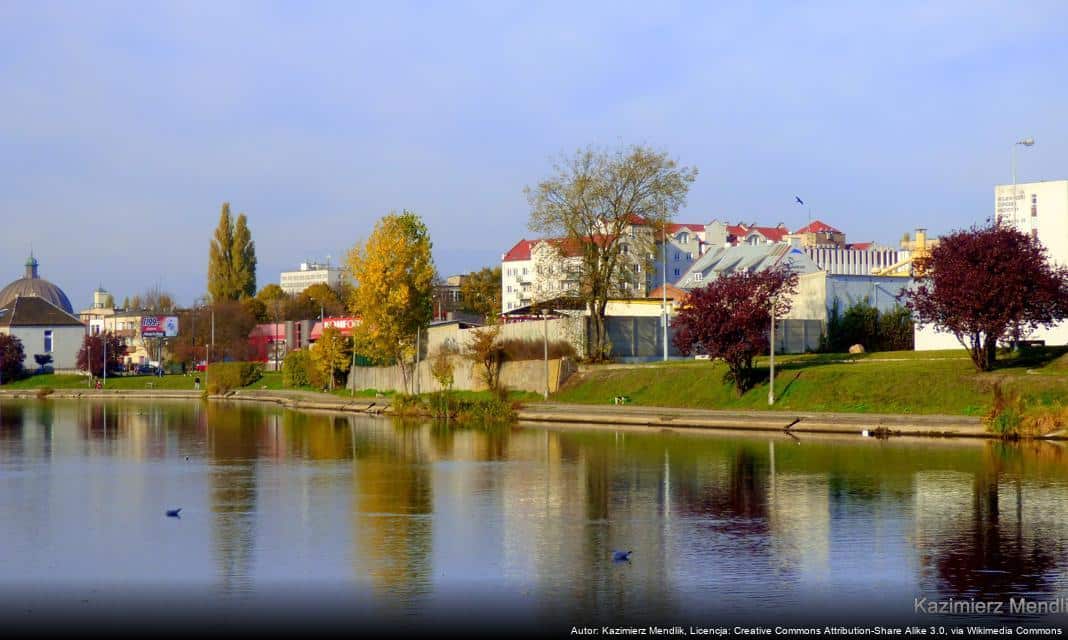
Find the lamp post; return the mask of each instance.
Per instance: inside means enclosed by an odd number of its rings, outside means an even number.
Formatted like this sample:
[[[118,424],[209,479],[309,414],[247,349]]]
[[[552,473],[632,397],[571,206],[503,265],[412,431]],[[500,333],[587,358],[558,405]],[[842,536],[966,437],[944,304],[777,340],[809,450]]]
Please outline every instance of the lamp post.
[[[769,388],[768,401],[769,406],[774,405],[774,379],[775,373],[774,369],[775,341],[775,331],[776,317],[775,309],[776,305],[774,295],[771,299],[770,317],[770,345],[769,343],[770,363]]]
[[[1021,146],[1030,147],[1034,145],[1035,141],[1033,137],[1028,137],[1015,142],[1012,148],[1012,176],[1013,186],[1012,190],[1013,210],[1013,225],[1017,224],[1017,196],[1016,158],[1016,147]]]
[[[662,236],[662,256],[663,260],[662,279],[662,328],[663,350],[663,359],[666,363],[668,359],[668,314],[666,298],[666,283],[667,261],[667,235],[665,226],[665,231]]]
[[[0,386],[3,383],[2,378],[2,364],[3,366],[2,358],[3,354],[0,352]],[[2,318],[8,311],[7,307],[3,309],[0,309],[0,318]]]
[[[545,380],[544,397],[547,401],[550,391],[548,351],[548,327],[549,309],[542,309],[543,319],[543,323],[544,337],[543,341],[544,353],[544,362]]]

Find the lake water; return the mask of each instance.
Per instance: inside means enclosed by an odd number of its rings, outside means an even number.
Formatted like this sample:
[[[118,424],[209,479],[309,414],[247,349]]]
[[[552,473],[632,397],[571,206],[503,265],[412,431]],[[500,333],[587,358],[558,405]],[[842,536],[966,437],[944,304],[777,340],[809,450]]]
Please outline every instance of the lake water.
[[[563,633],[582,624],[874,623],[1064,625],[1065,614],[1010,612],[1012,597],[1050,606],[1068,594],[1068,454],[1056,443],[1007,444],[983,441],[835,439],[806,436],[556,429],[535,426],[458,429],[374,417],[302,413],[252,404],[41,401],[0,401],[0,617],[23,625],[225,620],[233,624],[339,624],[347,620],[382,621],[415,627],[501,625]],[[916,598],[933,602],[1003,602],[1003,613],[917,614]],[[631,562],[613,562],[612,550],[633,550]],[[165,510],[181,507],[180,518],[166,517]]]

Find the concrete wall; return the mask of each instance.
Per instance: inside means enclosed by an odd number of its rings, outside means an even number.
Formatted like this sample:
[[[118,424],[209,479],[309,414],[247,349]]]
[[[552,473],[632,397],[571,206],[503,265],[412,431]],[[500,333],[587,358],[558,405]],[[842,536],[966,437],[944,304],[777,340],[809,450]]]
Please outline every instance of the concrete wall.
[[[510,339],[543,341],[547,325],[549,341],[565,341],[570,342],[580,357],[585,354],[586,336],[585,317],[563,317],[544,321],[540,320],[508,323],[499,325],[499,339],[504,340]],[[454,348],[463,349],[469,344],[476,329],[460,329],[458,324],[447,324],[430,327],[426,334],[426,346],[423,350],[423,358],[430,358],[442,344],[448,344]]]
[[[501,366],[500,383],[511,390],[544,392],[546,377],[545,363],[542,359],[533,361],[507,362]],[[350,374],[347,388],[405,392],[402,372],[398,366],[386,367],[356,367]],[[457,356],[452,358],[454,369],[453,390],[482,390],[486,388],[473,364],[464,358]],[[554,359],[549,361],[549,390],[554,393],[575,369],[574,363],[569,360]],[[430,361],[424,360],[419,363],[417,372],[418,378],[417,386],[413,390],[423,393],[440,391],[441,387],[430,373]]]
[[[81,347],[85,334],[85,328],[80,326],[46,327],[31,327],[18,326],[5,328],[4,332],[18,338],[22,343],[25,356],[23,364],[24,368],[31,370],[37,369],[37,365],[34,359],[34,355],[44,353],[44,331],[53,330],[53,361],[51,365],[56,371],[65,370],[76,370],[77,355]]]

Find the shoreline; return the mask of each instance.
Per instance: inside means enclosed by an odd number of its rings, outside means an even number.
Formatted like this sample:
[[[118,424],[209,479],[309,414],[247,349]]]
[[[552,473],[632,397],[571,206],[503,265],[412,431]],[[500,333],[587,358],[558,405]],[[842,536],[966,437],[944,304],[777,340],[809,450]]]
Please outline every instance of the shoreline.
[[[965,416],[890,414],[860,414],[794,411],[740,411],[619,405],[592,405],[544,402],[522,404],[516,413],[517,422],[552,424],[561,428],[589,426],[635,428],[652,432],[683,428],[690,430],[721,430],[788,433],[816,433],[863,437],[900,437],[1000,439],[998,435],[988,432],[979,417]],[[304,391],[239,389],[226,394],[204,395],[201,391],[179,390],[137,390],[57,389],[44,398],[83,400],[126,399],[156,400],[163,399],[263,402],[297,410],[327,411],[373,415],[393,415],[390,398],[360,398],[350,399]],[[39,399],[36,390],[0,390],[0,399]],[[1067,440],[1065,433],[1023,440]]]

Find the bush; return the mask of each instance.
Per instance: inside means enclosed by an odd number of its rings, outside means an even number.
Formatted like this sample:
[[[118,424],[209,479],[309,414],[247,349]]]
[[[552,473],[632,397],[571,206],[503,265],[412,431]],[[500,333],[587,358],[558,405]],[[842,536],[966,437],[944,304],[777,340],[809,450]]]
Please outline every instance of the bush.
[[[545,344],[543,340],[531,339],[512,339],[498,340],[497,346],[503,354],[503,360],[510,361],[543,360],[545,354]],[[569,358],[577,361],[577,354],[573,346],[570,342],[562,340],[548,342],[548,355],[549,359]]]
[[[210,364],[207,369],[208,385],[208,391],[213,394],[226,393],[232,390],[250,385],[262,377],[263,369],[262,363],[254,362],[220,362]]]
[[[913,346],[913,323],[910,310],[897,304],[891,311],[881,312],[865,298],[853,304],[842,313],[836,298],[830,312],[823,346],[823,350],[834,353],[845,353],[853,344],[862,344],[868,352],[881,351],[911,350]]]
[[[311,366],[310,359],[307,352],[303,350],[297,350],[289,353],[285,356],[283,363],[283,386],[288,387],[303,387],[311,385],[311,377],[309,373]]]

